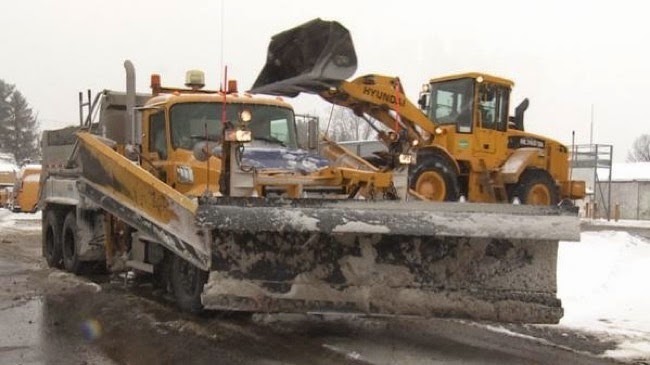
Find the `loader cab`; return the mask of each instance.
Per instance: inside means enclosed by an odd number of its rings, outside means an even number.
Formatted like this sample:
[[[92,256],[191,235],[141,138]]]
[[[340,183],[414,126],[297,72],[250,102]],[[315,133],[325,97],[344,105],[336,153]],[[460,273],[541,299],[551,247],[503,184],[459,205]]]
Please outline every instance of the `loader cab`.
[[[510,92],[513,83],[508,80],[480,73],[468,73],[433,79],[423,87],[419,103],[421,108],[427,115],[441,130],[444,136],[437,140],[444,145],[460,160],[472,160],[476,157],[489,157],[505,155],[507,142],[508,114]]]

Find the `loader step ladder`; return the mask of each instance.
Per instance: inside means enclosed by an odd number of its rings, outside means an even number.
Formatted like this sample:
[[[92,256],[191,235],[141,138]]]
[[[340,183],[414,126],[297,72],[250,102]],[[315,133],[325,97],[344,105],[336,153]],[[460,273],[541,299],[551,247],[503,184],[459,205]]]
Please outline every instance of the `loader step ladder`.
[[[508,196],[502,176],[500,170],[494,170],[488,169],[483,159],[480,159],[479,162],[481,170],[481,175],[480,182],[484,190],[488,192],[493,202],[502,203],[508,203],[509,201]]]

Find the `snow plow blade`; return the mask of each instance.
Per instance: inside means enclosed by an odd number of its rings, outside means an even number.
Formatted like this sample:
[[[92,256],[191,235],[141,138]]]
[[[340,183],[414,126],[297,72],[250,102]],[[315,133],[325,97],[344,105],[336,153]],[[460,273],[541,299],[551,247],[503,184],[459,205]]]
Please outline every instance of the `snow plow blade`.
[[[339,80],[344,80],[352,76],[356,70],[357,60],[351,37],[349,31],[338,22],[316,19],[273,36],[268,48],[267,61],[262,71],[256,80],[250,92],[273,95],[295,96],[302,92],[318,93],[338,84]]]
[[[563,314],[560,300],[556,296],[556,269],[558,240],[579,240],[579,222],[575,213],[554,207],[546,207],[416,202],[385,202],[301,200],[273,200],[257,198],[204,198],[198,203],[197,222],[212,239],[212,268],[202,296],[203,305],[210,309],[272,312],[357,312],[377,314],[458,317],[508,322],[557,323]]]

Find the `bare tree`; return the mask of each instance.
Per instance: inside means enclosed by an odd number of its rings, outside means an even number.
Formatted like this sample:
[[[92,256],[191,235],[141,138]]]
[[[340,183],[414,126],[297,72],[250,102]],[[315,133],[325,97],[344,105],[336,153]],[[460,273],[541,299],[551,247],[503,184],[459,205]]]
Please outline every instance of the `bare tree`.
[[[360,117],[356,116],[352,110],[342,107],[327,108],[327,114],[321,116],[321,127],[326,135],[331,139],[338,142],[347,141],[359,141],[373,139],[377,134],[368,123]]]
[[[628,153],[627,162],[650,162],[650,134],[643,134],[636,138],[631,150]]]

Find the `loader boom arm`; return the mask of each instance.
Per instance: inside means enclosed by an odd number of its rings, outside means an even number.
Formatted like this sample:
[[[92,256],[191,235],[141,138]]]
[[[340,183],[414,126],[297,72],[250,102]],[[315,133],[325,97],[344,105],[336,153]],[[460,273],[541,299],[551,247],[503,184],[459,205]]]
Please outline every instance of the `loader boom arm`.
[[[427,138],[420,131],[425,131],[429,136],[434,135],[436,126],[427,116],[405,96],[399,78],[371,74],[359,77],[351,81],[342,80],[338,86],[318,93],[325,100],[333,104],[349,108],[359,116],[368,115],[378,121],[391,130],[397,132],[403,129],[407,130],[409,141],[417,140],[421,145]]]

